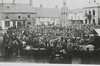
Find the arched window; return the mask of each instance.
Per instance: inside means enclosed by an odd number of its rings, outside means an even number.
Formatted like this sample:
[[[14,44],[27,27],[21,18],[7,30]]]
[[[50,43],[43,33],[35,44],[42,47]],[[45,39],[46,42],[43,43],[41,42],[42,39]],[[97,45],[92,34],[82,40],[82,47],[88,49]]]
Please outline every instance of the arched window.
[[[13,26],[16,26],[16,21],[13,21]]]
[[[93,16],[95,16],[95,10],[93,10]]]

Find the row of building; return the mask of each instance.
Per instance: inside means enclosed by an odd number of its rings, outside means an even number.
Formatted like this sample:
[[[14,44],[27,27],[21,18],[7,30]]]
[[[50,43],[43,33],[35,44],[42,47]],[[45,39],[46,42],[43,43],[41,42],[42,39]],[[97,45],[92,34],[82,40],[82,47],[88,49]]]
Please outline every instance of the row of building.
[[[40,7],[34,7],[30,6],[32,5],[31,1],[32,3],[32,0],[30,0],[30,4],[19,4],[14,2],[12,3],[0,3],[0,28],[3,29],[9,29],[7,28],[15,26],[18,27],[31,27],[35,25],[50,25],[48,24],[54,25],[65,26],[73,24],[85,24],[100,25],[100,5],[96,3],[92,4],[94,5],[88,5],[90,6],[79,9],[69,10],[70,9],[66,6],[66,2],[63,2],[63,4],[62,8],[55,7],[53,8],[44,8],[41,4]]]

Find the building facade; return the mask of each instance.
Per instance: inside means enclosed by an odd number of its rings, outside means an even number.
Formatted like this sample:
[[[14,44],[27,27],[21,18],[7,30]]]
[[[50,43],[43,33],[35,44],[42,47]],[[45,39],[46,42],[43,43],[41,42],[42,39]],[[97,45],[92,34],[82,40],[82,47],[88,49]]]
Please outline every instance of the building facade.
[[[7,28],[15,26],[18,27],[23,27],[21,26],[25,27],[31,25],[33,26],[35,22],[36,13],[34,8],[33,10],[32,7],[28,5],[24,4],[2,4],[4,5],[0,4],[0,23],[2,23],[1,27],[4,29],[9,29]]]
[[[60,21],[60,9],[56,8],[41,8],[41,7],[37,9],[37,14],[36,21],[36,25],[51,25],[49,24],[55,25],[59,23]]]
[[[33,0],[30,0],[30,3],[31,4],[26,4],[10,3],[11,4],[6,3],[0,4],[0,28],[5,29],[9,29],[7,28],[15,26],[18,27],[33,27],[35,25],[54,25],[65,26],[75,24],[85,24],[100,25],[100,5],[98,4],[94,4],[96,5],[89,6],[79,9],[69,10],[66,4],[66,2],[63,2],[63,4],[62,8],[56,8],[58,7],[52,8],[45,8],[41,5],[40,7],[36,8],[37,7],[32,7],[32,3],[31,2]]]
[[[92,6],[83,8],[84,12],[84,16],[85,16],[84,20],[84,24],[91,24],[96,25],[100,25],[100,6],[99,5],[96,5]]]

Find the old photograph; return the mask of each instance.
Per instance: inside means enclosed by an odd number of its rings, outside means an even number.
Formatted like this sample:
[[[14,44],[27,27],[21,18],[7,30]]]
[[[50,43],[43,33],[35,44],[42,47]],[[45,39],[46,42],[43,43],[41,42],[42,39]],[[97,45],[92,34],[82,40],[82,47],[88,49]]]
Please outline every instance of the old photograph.
[[[98,64],[99,66],[100,62],[100,16],[100,1],[98,0],[0,0],[0,62],[6,62],[21,63],[19,62],[26,63],[35,63],[40,64],[38,63],[47,64]]]

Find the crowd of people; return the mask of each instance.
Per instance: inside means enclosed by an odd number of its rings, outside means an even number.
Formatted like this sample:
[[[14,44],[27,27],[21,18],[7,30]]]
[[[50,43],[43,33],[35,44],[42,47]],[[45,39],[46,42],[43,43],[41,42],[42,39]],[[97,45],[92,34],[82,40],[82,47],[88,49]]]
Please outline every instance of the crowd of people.
[[[95,36],[90,36],[91,31],[93,31],[93,29],[91,27],[87,26],[83,27],[85,26],[81,26],[80,30],[79,27],[77,28],[69,26],[70,27],[56,27],[58,26],[49,27],[51,26],[47,27],[46,26],[44,27],[38,26],[38,27],[32,30],[33,29],[29,30],[24,28],[17,29],[19,28],[9,28],[6,33],[5,33],[3,37],[4,37],[3,39],[4,55],[7,56],[12,56],[25,55],[24,51],[27,50],[36,50],[36,48],[40,50],[41,51],[40,49],[43,48],[41,49],[49,50],[49,52],[56,53],[56,52],[59,53],[66,54],[68,52],[75,50],[83,50],[82,47],[78,46],[81,45],[88,45],[88,44],[92,39],[93,41],[93,37]],[[90,28],[87,28],[88,27]]]

